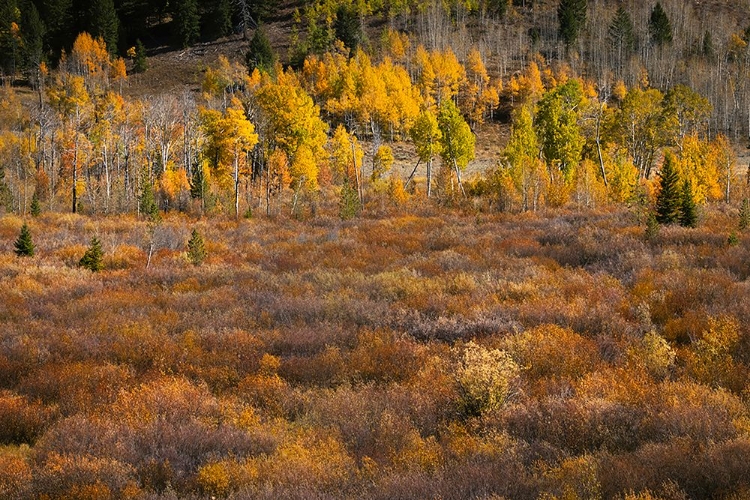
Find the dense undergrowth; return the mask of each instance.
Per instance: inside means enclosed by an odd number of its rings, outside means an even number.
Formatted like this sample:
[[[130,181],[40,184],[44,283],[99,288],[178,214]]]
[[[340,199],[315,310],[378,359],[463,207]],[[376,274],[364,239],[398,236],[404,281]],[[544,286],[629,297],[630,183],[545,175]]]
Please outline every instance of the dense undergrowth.
[[[171,214],[156,226],[130,217],[96,218],[48,213],[28,222],[37,249],[35,258],[16,257],[11,248],[24,221],[10,214],[0,218],[0,497],[13,499],[330,498],[742,498],[750,492],[750,424],[748,373],[750,362],[750,234],[741,233],[728,242],[737,217],[730,209],[708,207],[699,229],[665,226],[647,239],[637,217],[625,209],[531,214],[466,214],[423,207],[418,215],[387,215],[343,221],[321,215],[308,219],[193,219]],[[103,242],[105,270],[95,274],[76,265],[93,235]],[[208,258],[198,267],[184,255],[193,228],[203,235]]]

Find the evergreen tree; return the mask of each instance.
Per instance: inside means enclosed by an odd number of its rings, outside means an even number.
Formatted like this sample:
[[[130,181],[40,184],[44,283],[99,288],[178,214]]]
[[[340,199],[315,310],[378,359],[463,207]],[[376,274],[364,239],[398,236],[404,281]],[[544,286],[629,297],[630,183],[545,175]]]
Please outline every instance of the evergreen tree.
[[[211,0],[200,2],[204,9],[201,21],[201,34],[209,39],[213,39],[225,36],[231,33],[232,29],[232,11],[231,0]]]
[[[208,182],[201,164],[198,163],[193,165],[192,174],[190,181],[190,194],[193,199],[204,199],[208,191]]]
[[[621,57],[631,54],[635,50],[636,44],[635,30],[630,16],[623,6],[619,6],[608,30],[608,36],[614,51]]]
[[[207,255],[203,238],[196,229],[193,229],[190,240],[188,242],[188,250],[187,255],[190,262],[195,266],[200,265]]]
[[[22,41],[18,27],[20,19],[18,6],[16,0],[4,0],[0,2],[0,71],[6,74],[15,75],[16,71],[21,63],[21,57]]]
[[[659,188],[656,201],[656,220],[662,224],[670,224],[678,221],[681,212],[682,200],[682,194],[680,189],[679,176],[674,164],[676,160],[671,153],[667,153],[660,173]]]
[[[44,54],[43,46],[46,29],[40,17],[38,10],[31,0],[23,0],[21,6],[21,32],[23,40],[23,66],[27,73],[38,68],[39,63],[43,60]]]
[[[693,196],[692,184],[688,178],[682,183],[681,201],[679,219],[680,225],[692,228],[696,227],[698,219],[697,208]]]
[[[142,180],[141,193],[139,201],[139,209],[141,213],[153,220],[158,219],[159,215],[152,185],[146,173],[144,173]]]
[[[140,73],[145,72],[148,68],[148,64],[145,46],[143,44],[139,38],[136,42],[135,50],[133,71],[136,73]]]
[[[79,32],[71,28],[74,24],[73,4],[73,0],[44,0],[41,2],[34,2],[39,9],[39,15],[46,25],[45,46],[51,50],[53,61],[59,58],[61,51],[64,47],[72,45],[74,38]]]
[[[23,256],[33,257],[35,251],[35,247],[32,241],[30,232],[27,224],[25,222],[22,227],[18,238],[15,243],[15,254],[20,257]]]
[[[361,206],[357,191],[350,181],[348,177],[346,177],[343,183],[340,196],[339,209],[339,215],[342,220],[350,219],[354,217],[359,213]]]
[[[649,33],[651,42],[653,45],[660,46],[672,42],[672,27],[669,18],[661,5],[658,1],[651,12],[649,22]]]
[[[276,59],[271,44],[262,28],[258,28],[255,32],[250,42],[248,50],[246,54],[246,63],[250,74],[257,68],[259,71],[268,73],[272,72]]]
[[[342,5],[337,9],[335,23],[334,25],[335,35],[337,39],[344,43],[344,45],[350,49],[350,53],[354,54],[360,43],[362,38],[362,32],[360,24],[359,16],[355,8]]]
[[[173,35],[177,43],[183,47],[188,47],[200,39],[200,17],[197,0],[178,0],[174,2],[173,11]]]
[[[656,217],[655,213],[649,209],[647,217],[646,224],[645,237],[647,241],[653,242],[657,237],[659,233],[659,224]]]
[[[93,272],[97,272],[103,269],[103,252],[101,242],[94,236],[91,241],[90,245],[79,262],[79,266],[90,270]]]
[[[103,38],[109,52],[112,53],[117,53],[117,47],[119,27],[119,21],[113,0],[91,0],[89,7],[89,25],[88,30],[92,36]]]
[[[559,34],[566,46],[570,47],[574,45],[586,23],[587,13],[587,0],[560,0],[557,11],[559,24]]]
[[[38,196],[36,192],[35,191],[32,197],[30,208],[30,212],[33,217],[38,217],[41,213],[41,204]]]
[[[744,198],[740,209],[739,218],[739,224],[738,226],[741,231],[743,231],[750,228],[750,198]]]

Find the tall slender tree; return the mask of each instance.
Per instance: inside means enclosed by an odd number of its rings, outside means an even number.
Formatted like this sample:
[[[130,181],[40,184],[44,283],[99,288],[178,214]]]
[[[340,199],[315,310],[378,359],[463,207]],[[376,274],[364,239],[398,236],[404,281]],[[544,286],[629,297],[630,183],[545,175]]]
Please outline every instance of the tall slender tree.
[[[559,26],[558,32],[567,48],[571,47],[577,42],[578,38],[586,23],[587,17],[587,0],[560,0],[557,11]]]
[[[619,6],[612,21],[609,26],[608,31],[608,37],[615,55],[620,59],[631,54],[635,50],[636,42],[635,29],[631,18],[628,12],[623,6]]]
[[[675,165],[676,159],[672,153],[667,152],[660,172],[660,177],[655,209],[657,222],[664,224],[669,224],[678,222],[680,216],[682,205],[682,191],[680,187],[680,180],[678,172]]]
[[[688,178],[682,184],[679,222],[681,226],[693,228],[697,226],[698,218],[697,208],[694,200],[693,193],[692,184]]]

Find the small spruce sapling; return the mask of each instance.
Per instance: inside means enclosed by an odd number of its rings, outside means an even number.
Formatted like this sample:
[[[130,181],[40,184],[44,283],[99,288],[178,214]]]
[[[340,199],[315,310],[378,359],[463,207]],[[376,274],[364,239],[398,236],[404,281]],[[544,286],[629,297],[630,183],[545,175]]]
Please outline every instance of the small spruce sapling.
[[[350,219],[358,215],[361,208],[359,197],[357,191],[347,177],[344,181],[341,191],[339,203],[339,215],[342,220]]]
[[[30,208],[30,212],[33,217],[38,217],[41,213],[41,204],[38,196],[36,192],[35,192],[32,197]]]
[[[18,238],[15,243],[15,252],[17,256],[22,257],[33,257],[35,252],[35,247],[32,241],[31,235],[27,224],[25,222],[22,227]]]
[[[93,272],[97,272],[103,270],[103,252],[101,242],[94,236],[91,241],[90,245],[79,262],[79,266],[90,270]]]
[[[189,261],[195,266],[199,266],[207,256],[207,253],[203,239],[196,229],[193,229],[190,240],[188,242],[188,249],[187,256]]]

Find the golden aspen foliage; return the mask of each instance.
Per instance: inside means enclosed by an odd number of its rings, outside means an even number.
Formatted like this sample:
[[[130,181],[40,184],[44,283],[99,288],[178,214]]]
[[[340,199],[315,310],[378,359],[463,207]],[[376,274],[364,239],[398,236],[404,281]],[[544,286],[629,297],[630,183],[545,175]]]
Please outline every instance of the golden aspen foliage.
[[[270,154],[268,161],[268,166],[270,177],[270,184],[271,194],[277,194],[290,186],[292,179],[290,174],[288,157],[284,151],[280,149],[276,149]]]
[[[109,84],[110,70],[110,57],[105,42],[101,37],[96,39],[84,31],[75,40],[71,51],[65,65],[70,72],[84,77],[88,87],[93,91],[99,91],[108,88]]]
[[[723,134],[718,134],[711,142],[709,148],[709,161],[715,164],[716,171],[719,177],[718,182],[724,194],[724,200],[727,204],[730,202],[734,191],[738,188],[738,176],[736,170],[737,157],[733,147],[729,139]]]
[[[410,39],[407,33],[398,31],[388,26],[383,32],[381,36],[381,45],[383,53],[398,62],[404,61],[410,48]]]
[[[286,153],[290,160],[294,163],[297,150],[302,146],[306,146],[311,154],[320,154],[327,140],[327,125],[320,117],[320,109],[300,85],[299,81],[293,72],[276,69],[276,80],[266,77],[254,93],[254,102],[262,113],[264,126],[263,135]]]
[[[84,77],[70,74],[58,74],[55,83],[47,88],[47,93],[52,107],[56,109],[62,116],[67,118],[77,113],[86,105],[90,102],[90,96],[85,84]]]
[[[618,80],[615,84],[612,90],[612,94],[614,98],[621,102],[625,98],[628,90],[623,80]]]
[[[692,183],[694,201],[700,203],[722,199],[724,194],[719,182],[721,173],[717,169],[718,165],[711,157],[710,143],[700,139],[694,134],[689,134],[682,141],[681,152],[678,164],[681,179],[688,180]]]
[[[603,153],[604,166],[608,182],[607,188],[609,199],[617,203],[622,203],[631,199],[635,193],[638,182],[639,175],[637,169],[630,158],[625,151],[612,143]]]
[[[330,159],[329,163],[332,170],[334,183],[338,184],[348,180],[350,183],[359,184],[361,180],[363,151],[355,136],[346,131],[343,125],[339,125],[336,129],[333,136],[328,144]]]
[[[653,330],[649,330],[644,336],[639,343],[631,347],[628,352],[629,362],[636,366],[643,368],[653,377],[658,380],[664,379],[669,373],[674,366],[676,355],[675,351],[670,345],[666,339]]]
[[[296,191],[313,191],[317,190],[318,186],[319,162],[309,146],[304,144],[297,148],[289,170],[292,181],[290,186]]]
[[[510,87],[511,97],[514,101],[520,101],[521,103],[530,102],[536,102],[542,95],[545,91],[545,87],[543,83],[540,69],[536,61],[532,61],[521,75],[518,76],[515,84]]]
[[[371,176],[371,180],[374,182],[379,182],[390,172],[394,162],[394,158],[392,148],[386,145],[381,145],[377,150],[373,158],[373,166]]]
[[[112,62],[110,73],[110,77],[112,81],[116,83],[119,87],[119,91],[122,92],[122,88],[123,84],[127,81],[127,74],[125,62],[122,58],[115,58]]]
[[[457,95],[460,87],[466,78],[466,73],[464,67],[460,63],[451,48],[447,48],[443,51],[436,50],[430,53],[430,60],[432,71],[434,75],[431,87],[434,89],[433,98],[438,107],[445,101],[454,99]]]
[[[462,112],[474,126],[481,125],[499,103],[499,92],[498,85],[492,85],[481,55],[477,48],[472,48],[468,56],[466,66],[466,78],[463,83],[459,101]]]
[[[532,210],[536,211],[540,206],[543,196],[547,189],[549,178],[545,165],[539,158],[540,151],[537,136],[533,126],[533,118],[531,106],[527,104],[519,108],[514,112],[510,138],[503,154],[515,189],[521,198],[521,207],[523,211]]]
[[[600,166],[588,158],[584,158],[576,169],[573,181],[574,183],[574,198],[576,203],[586,207],[593,208],[601,205],[607,201],[607,188],[604,183],[601,175]]]
[[[231,63],[224,55],[220,55],[218,59],[216,67],[207,67],[201,85],[201,89],[206,96],[213,97],[222,97],[230,89],[235,85],[240,86],[250,84],[250,77],[245,66],[239,63]]]

